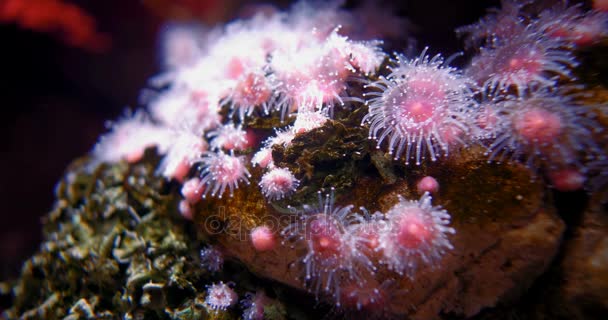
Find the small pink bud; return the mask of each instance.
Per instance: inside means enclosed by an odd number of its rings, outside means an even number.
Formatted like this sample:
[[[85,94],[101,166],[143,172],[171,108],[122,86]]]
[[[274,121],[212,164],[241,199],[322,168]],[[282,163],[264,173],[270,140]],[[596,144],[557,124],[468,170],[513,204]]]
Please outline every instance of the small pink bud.
[[[277,241],[275,236],[271,229],[267,226],[261,226],[254,228],[251,232],[251,240],[254,248],[258,251],[262,252],[271,250],[275,248]]]
[[[254,166],[258,165],[262,168],[266,168],[272,165],[273,163],[272,152],[271,148],[265,147],[267,148],[263,148],[254,155],[252,159],[252,163]]]
[[[550,179],[552,182],[554,188],[559,191],[566,192],[575,191],[580,189],[583,187],[585,180],[585,176],[577,170],[573,169],[563,169],[550,173]]]
[[[437,180],[434,178],[430,176],[426,176],[421,179],[417,184],[417,190],[420,195],[424,194],[425,192],[434,193],[438,192],[439,188],[439,184]]]
[[[200,183],[200,179],[196,178],[193,178],[188,180],[184,183],[182,187],[181,192],[185,199],[188,203],[193,204],[197,203],[201,198],[205,188],[205,186]]]
[[[179,204],[179,209],[180,213],[185,219],[189,220],[193,220],[193,210],[191,206],[186,200],[182,200]]]

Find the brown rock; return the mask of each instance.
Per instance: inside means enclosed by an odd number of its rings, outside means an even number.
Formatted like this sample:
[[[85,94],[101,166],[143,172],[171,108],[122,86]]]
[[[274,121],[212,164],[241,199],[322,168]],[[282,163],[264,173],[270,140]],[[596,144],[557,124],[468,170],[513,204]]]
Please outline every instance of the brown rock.
[[[600,201],[608,196],[608,191],[593,195],[588,209],[584,213],[581,225],[575,230],[573,238],[566,246],[561,272],[564,280],[563,284],[557,293],[564,311],[570,318],[579,319],[588,319],[592,318],[603,319],[600,315],[608,315],[608,217],[605,204]]]
[[[494,306],[501,300],[519,297],[548,266],[560,246],[565,223],[550,208],[546,208],[542,182],[533,179],[528,169],[521,165],[489,164],[479,153],[470,151],[459,157],[421,169],[420,174],[436,176],[441,185],[440,192],[433,199],[433,205],[441,205],[452,214],[452,225],[458,232],[449,238],[455,249],[446,254],[438,265],[421,267],[413,280],[396,274],[380,266],[373,283],[392,282],[390,299],[385,314],[416,319],[438,319],[442,313],[469,317],[478,313],[481,309]],[[205,232],[223,246],[227,254],[240,260],[255,273],[305,291],[303,284],[298,278],[303,273],[301,260],[306,253],[306,248],[293,248],[286,244],[268,252],[255,252],[247,235],[252,228],[262,223],[274,227],[278,235],[291,216],[282,209],[267,203],[254,186],[237,190],[233,198],[207,201],[204,208],[198,208],[196,220]],[[349,203],[362,204],[384,212],[397,201],[397,194],[412,199],[418,198],[415,192],[416,173],[391,185],[384,186],[375,199],[352,198],[360,193],[358,189],[362,182],[354,182],[355,190],[338,192],[336,201],[340,206]],[[222,230],[210,230],[208,222],[216,219]],[[208,213],[218,212],[218,208],[224,208],[220,217]],[[361,177],[364,182],[382,177]]]

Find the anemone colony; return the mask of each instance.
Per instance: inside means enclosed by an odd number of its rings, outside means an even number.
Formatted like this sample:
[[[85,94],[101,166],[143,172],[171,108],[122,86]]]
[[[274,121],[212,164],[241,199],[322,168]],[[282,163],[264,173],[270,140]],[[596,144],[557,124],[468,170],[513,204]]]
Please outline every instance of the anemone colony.
[[[605,176],[606,156],[597,138],[601,129],[597,112],[606,110],[604,106],[589,107],[575,93],[579,87],[574,70],[579,64],[573,51],[602,40],[607,34],[608,14],[562,3],[544,11],[532,1],[507,1],[476,23],[456,29],[473,57],[465,68],[458,69],[440,55],[429,55],[427,47],[414,56],[385,53],[382,43],[354,24],[361,12],[342,11],[337,4],[321,5],[299,3],[288,13],[263,13],[210,32],[190,27],[173,26],[165,31],[164,61],[168,70],[153,80],[153,94],[147,94],[147,108],[112,124],[111,132],[102,137],[92,153],[99,162],[139,161],[149,146],[165,156],[157,174],[183,183],[180,211],[186,218],[193,219],[192,205],[212,198],[230,197],[238,187],[250,182],[254,168],[264,173],[256,184],[266,201],[290,205],[290,197],[305,188],[308,179],[274,163],[273,150],[289,146],[301,135],[323,127],[336,113],[366,110],[361,122],[374,146],[392,156],[392,160],[413,167],[434,162],[468,146],[483,146],[489,161],[512,161],[526,164],[536,175],[548,175],[557,189],[569,190],[584,188],[589,174]],[[318,192],[318,203],[296,205],[287,213],[297,218],[274,235],[270,229],[258,229],[251,236],[255,248],[268,251],[279,245],[305,249],[306,253],[294,267],[300,269],[302,283],[311,293],[360,310],[391,298],[385,292],[392,282],[379,283],[373,275],[380,267],[415,280],[418,269],[437,267],[445,253],[453,249],[449,238],[458,231],[450,226],[449,212],[431,203],[431,195],[441,187],[433,177],[426,177],[418,183],[420,200],[399,199],[385,212],[373,212],[336,201],[333,189]],[[209,303],[225,309],[234,304],[235,295],[228,286],[222,283],[210,287]],[[251,129],[251,124],[265,121],[280,125],[265,130]],[[254,313],[257,297],[250,298],[248,313]],[[375,38],[385,36],[381,28],[372,33]],[[205,256],[211,256],[213,250],[205,250]]]

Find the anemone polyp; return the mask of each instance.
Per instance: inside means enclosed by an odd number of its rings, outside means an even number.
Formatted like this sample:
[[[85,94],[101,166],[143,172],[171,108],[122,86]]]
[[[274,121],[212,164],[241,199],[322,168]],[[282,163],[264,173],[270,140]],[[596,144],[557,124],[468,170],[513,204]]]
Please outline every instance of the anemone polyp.
[[[433,162],[443,154],[448,155],[449,145],[464,144],[463,138],[469,131],[474,122],[470,110],[474,103],[472,99],[473,94],[469,87],[471,81],[457,73],[455,69],[444,65],[443,59],[438,54],[432,58],[426,55],[426,48],[420,56],[412,60],[398,57],[396,66],[391,69],[391,74],[365,86],[375,90],[364,94],[372,98],[367,101],[370,110],[363,119],[362,124],[369,124],[369,137],[378,140],[378,149],[384,140],[388,140],[388,152],[398,159],[405,153],[406,165],[412,157],[418,165],[428,155]]]
[[[230,101],[233,114],[238,113],[240,119],[243,120],[246,116],[250,116],[254,110],[256,106],[261,106],[263,112],[268,113],[268,107],[273,97],[273,87],[270,80],[266,78],[264,74],[260,72],[250,72],[240,77],[236,82],[229,96],[225,99]]]
[[[368,217],[358,223],[349,225],[348,232],[356,248],[372,260],[378,260],[381,258],[380,245],[380,237],[387,229],[388,225],[382,213],[378,212],[372,215],[367,214]],[[364,210],[366,209],[362,208],[360,209]]]
[[[513,120],[513,129],[521,138],[527,141],[533,141],[540,144],[546,144],[557,138],[562,131],[562,124],[561,117],[556,113],[541,107],[534,106],[527,109],[521,110],[521,113],[515,114]]]
[[[501,0],[501,9],[495,8],[491,8],[486,16],[482,17],[479,21],[473,24],[460,27],[455,30],[459,36],[466,35],[465,42],[465,46],[468,48],[476,47],[483,43],[492,44],[502,39],[509,38],[515,36],[524,30],[524,16],[521,12],[527,1],[511,0]]]
[[[146,148],[155,146],[160,153],[166,153],[173,140],[173,136],[172,131],[165,127],[156,125],[151,121],[144,112],[137,112],[132,115],[127,112],[123,119],[116,122],[107,124],[111,129],[111,131],[103,135],[95,146],[93,152],[94,160],[109,162],[117,162],[121,160],[125,160],[130,163],[136,162],[142,159]]]
[[[295,134],[301,134],[323,126],[329,119],[327,116],[325,111],[300,111],[297,115],[292,129]]]
[[[241,303],[243,310],[244,308],[242,318],[245,320],[264,320],[264,310],[266,306],[272,303],[272,301],[264,292],[260,290],[255,293],[246,293],[245,298]]]
[[[482,48],[480,54],[473,58],[469,67],[465,70],[466,74],[477,81],[485,90],[492,91],[506,92],[513,91],[520,95],[530,89],[553,86],[560,78],[573,79],[571,69],[579,65],[570,51],[563,48],[563,44],[558,40],[547,37],[540,32],[528,29],[517,36],[506,39],[494,48]]]
[[[290,146],[291,142],[295,136],[295,133],[292,127],[288,127],[282,130],[275,130],[276,135],[272,137],[271,137],[265,141],[265,146],[268,148],[272,148],[272,146],[277,145],[281,145],[285,147]]]
[[[216,153],[212,152],[208,152],[203,155],[199,161],[201,164],[201,184],[206,186],[203,195],[204,199],[209,191],[212,196],[218,196],[220,199],[228,187],[231,197],[233,195],[234,189],[238,189],[238,183],[242,181],[248,184],[249,180],[250,174],[245,165],[244,157],[238,157],[231,154],[227,154],[221,151]]]
[[[276,167],[272,169],[263,175],[259,184],[263,194],[269,201],[280,200],[294,192],[299,185],[299,181],[289,169]]]
[[[592,12],[581,18],[578,24],[575,25],[571,36],[573,39],[575,44],[579,46],[588,46],[599,43],[603,39],[608,38],[608,13],[604,12]]]
[[[382,305],[386,303],[384,293],[379,289],[380,285],[374,280],[370,280],[371,283],[359,284],[361,283],[349,283],[343,287],[341,301],[342,305],[359,310],[371,308]]]
[[[475,131],[475,136],[480,139],[494,138],[497,130],[503,124],[499,122],[500,118],[498,115],[502,106],[500,100],[493,97],[486,101],[482,101],[478,106],[478,108],[475,122],[476,122],[477,133]]]
[[[173,178],[179,181],[183,181],[194,161],[204,152],[208,150],[208,145],[206,141],[201,138],[201,134],[197,134],[194,130],[183,129],[176,132],[171,140],[171,144],[166,156],[162,161],[157,171],[167,178]]]
[[[208,287],[207,291],[207,295],[205,299],[205,304],[214,310],[225,310],[230,307],[236,304],[238,300],[238,296],[235,291],[226,284],[220,281],[219,283],[215,283]]]
[[[188,203],[192,204],[196,204],[201,198],[204,191],[204,185],[200,184],[200,179],[194,177],[184,182],[184,183],[181,189],[181,193],[184,198]]]
[[[350,282],[345,284],[341,293],[341,304],[342,312],[349,318],[383,319],[392,318],[388,311],[391,300],[394,299],[397,292],[396,287],[396,281],[393,279],[388,279],[381,283],[371,277],[362,282]]]
[[[315,206],[304,206],[299,213],[299,219],[295,222],[283,229],[282,234],[286,239],[305,245],[307,252],[301,261],[304,266],[304,281],[307,288],[318,296],[323,292],[339,300],[341,285],[345,279],[358,279],[364,271],[370,272],[373,268],[372,264],[366,256],[358,250],[347,231],[347,226],[359,219],[358,215],[352,212],[353,205],[349,205],[344,207],[334,206],[334,197],[333,193],[326,195],[324,199],[319,192],[319,204]]]
[[[544,10],[540,13],[537,21],[535,21],[535,26],[550,37],[558,39],[568,45],[581,46],[588,46],[596,43],[608,35],[607,25],[608,23],[608,14],[605,12],[594,11],[584,12],[581,8],[581,4],[569,6],[566,1],[551,8]]]
[[[355,68],[348,62],[352,59],[346,52],[351,53],[354,45],[345,38],[340,36],[334,31],[323,43],[311,42],[305,47],[294,50],[288,50],[276,53],[271,62],[271,67],[275,74],[277,84],[277,90],[281,97],[277,102],[275,106],[277,110],[281,110],[282,118],[295,107],[299,109],[304,107],[310,111],[321,108],[324,104],[332,107],[335,103],[344,104],[343,93],[347,87],[346,80]]]
[[[451,218],[447,211],[431,204],[432,199],[429,193],[424,193],[418,201],[409,201],[399,196],[399,201],[385,214],[390,227],[380,236],[380,247],[384,255],[381,261],[390,269],[400,274],[405,274],[412,278],[421,263],[428,266],[433,267],[439,262],[446,251],[454,248],[448,239],[447,234],[454,234],[455,230],[448,226]]]
[[[212,139],[210,143],[211,149],[216,150],[222,149],[227,150],[241,150],[245,149],[248,145],[247,133],[242,129],[242,125],[240,123],[237,127],[232,123],[228,123],[228,124],[221,126],[215,130],[208,133],[207,137]]]
[[[213,246],[211,246],[201,249],[200,254],[200,259],[201,267],[211,272],[216,272],[220,271],[223,266],[224,262],[224,255],[221,250],[217,247]]]
[[[528,97],[511,98],[502,102],[496,114],[500,123],[488,148],[489,159],[501,161],[507,159],[525,160],[530,167],[536,159],[543,161],[551,167],[566,165],[579,165],[580,154],[586,154],[588,158],[595,158],[604,154],[591,138],[600,127],[595,120],[593,114],[587,107],[576,104],[568,97],[542,90],[533,92]]]

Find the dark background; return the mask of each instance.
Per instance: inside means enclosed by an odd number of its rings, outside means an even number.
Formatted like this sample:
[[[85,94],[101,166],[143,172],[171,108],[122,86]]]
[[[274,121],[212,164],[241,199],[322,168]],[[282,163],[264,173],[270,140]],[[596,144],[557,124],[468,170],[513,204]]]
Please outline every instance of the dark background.
[[[0,23],[0,114],[0,136],[4,141],[0,158],[0,166],[3,170],[0,184],[0,281],[17,275],[22,262],[36,250],[41,239],[41,217],[49,211],[54,202],[53,189],[70,161],[88,152],[104,129],[104,121],[119,117],[126,107],[137,107],[140,90],[146,86],[147,79],[160,70],[157,53],[157,34],[164,21],[173,17],[151,9],[145,0],[64,1],[79,6],[96,20],[98,30],[111,37],[111,47],[99,53],[68,45],[55,34],[30,30],[11,23]],[[454,27],[474,22],[485,13],[485,8],[498,5],[498,1],[469,1],[465,0],[413,1],[398,3],[397,13],[409,18],[418,29],[414,36],[418,41],[418,49],[428,45],[432,53],[443,52],[446,56],[462,49],[453,32]],[[196,10],[218,11],[214,14],[198,13],[208,21],[228,21],[238,13],[238,5],[233,3],[230,8],[200,7]],[[280,6],[285,7],[288,1],[281,1]],[[226,5],[219,0],[219,6]],[[197,3],[193,0],[184,2]]]

